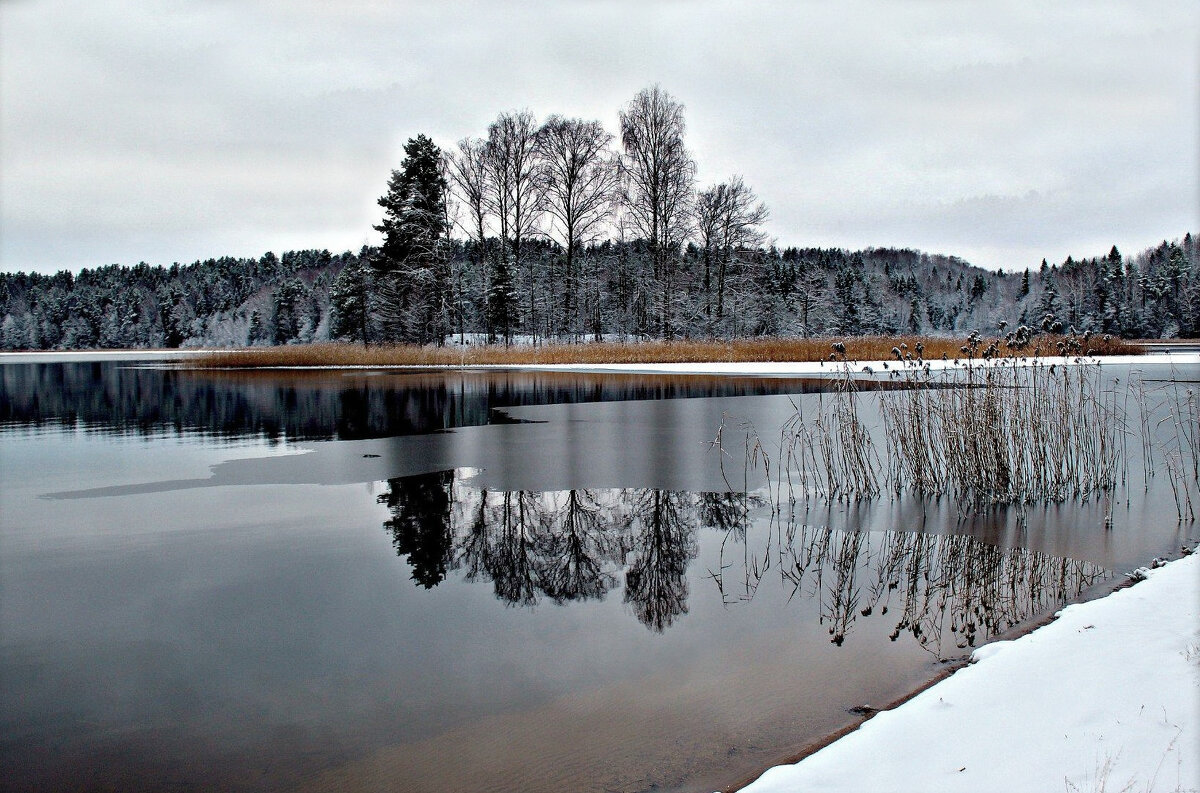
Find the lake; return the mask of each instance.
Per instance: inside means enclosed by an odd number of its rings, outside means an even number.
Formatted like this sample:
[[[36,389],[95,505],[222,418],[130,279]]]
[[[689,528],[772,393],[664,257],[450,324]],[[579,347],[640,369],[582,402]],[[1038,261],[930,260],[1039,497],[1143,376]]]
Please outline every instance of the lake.
[[[186,372],[125,362],[9,363],[0,369],[0,757],[4,789],[109,790],[709,791],[737,784],[919,687],[987,641],[1020,633],[1071,601],[1107,593],[1129,571],[1195,537],[1195,523],[1179,517],[1175,498],[1157,460],[1143,466],[1135,422],[1160,435],[1195,387],[1195,374],[1116,366],[1103,377],[1153,405],[1129,423],[1118,489],[1086,500],[969,507],[952,498],[885,492],[873,498],[822,498],[784,490],[775,441],[790,415],[828,400],[829,381],[506,371]],[[869,383],[861,384],[864,421],[879,422]]]

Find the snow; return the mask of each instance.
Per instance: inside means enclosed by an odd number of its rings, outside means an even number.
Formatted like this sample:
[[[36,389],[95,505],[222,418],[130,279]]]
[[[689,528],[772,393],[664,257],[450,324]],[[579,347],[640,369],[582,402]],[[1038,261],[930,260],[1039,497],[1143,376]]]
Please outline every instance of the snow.
[[[805,362],[720,362],[585,364],[535,364],[472,366],[473,369],[516,369],[542,371],[569,371],[573,372],[752,376],[759,377],[805,377],[834,375],[843,372],[843,366],[848,365],[851,374],[886,377],[900,366],[894,361],[850,361],[845,363],[827,361]],[[1083,364],[1189,367],[1200,366],[1200,352],[1171,352],[1132,356],[1083,357],[1082,356],[1030,358],[1023,365],[1032,365],[1035,360],[1042,365],[1072,365]],[[935,359],[926,362],[933,371],[964,368],[967,362]],[[983,360],[976,359],[971,363],[975,367],[1011,363],[1008,359]]]
[[[775,767],[745,789],[743,793],[795,793],[801,791],[1069,791],[1183,791],[1200,789],[1200,584],[1200,552],[1153,570],[1140,570],[1146,579],[1101,599],[1064,608],[1056,620],[1016,640],[991,643],[974,651],[971,664],[892,710],[879,713],[855,731],[796,764]]]

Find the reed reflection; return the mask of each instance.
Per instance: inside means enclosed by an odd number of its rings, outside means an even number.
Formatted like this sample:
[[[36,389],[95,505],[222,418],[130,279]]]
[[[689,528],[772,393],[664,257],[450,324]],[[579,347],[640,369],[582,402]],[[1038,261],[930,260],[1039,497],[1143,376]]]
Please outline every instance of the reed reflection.
[[[888,638],[894,642],[904,634],[940,659],[995,637],[1079,598],[1087,589],[1110,578],[1113,573],[1094,563],[1045,554],[1023,547],[1004,548],[965,534],[926,534],[922,528],[868,532],[805,522],[795,515],[779,520],[774,512],[761,533],[753,539],[730,531],[721,547],[720,564],[710,574],[728,603],[752,599],[763,580],[773,573],[792,597],[816,598],[830,641],[841,647],[860,619],[885,618],[894,624]]]
[[[713,544],[716,563],[703,578],[728,607],[753,598],[764,583],[775,581],[788,599],[809,601],[834,645],[842,646],[862,619],[887,619],[892,642],[905,635],[938,658],[969,648],[1066,604],[1111,575],[1100,565],[1020,548],[1003,548],[967,534],[925,533],[919,524],[909,530],[857,531],[853,512],[824,524],[807,522],[808,513],[785,516],[758,493],[704,493],[650,489],[582,489],[542,492],[479,489],[470,485],[470,469],[392,479],[379,499],[393,515],[385,524],[398,554],[407,558],[413,580],[426,589],[441,583],[451,571],[459,571],[466,581],[491,583],[496,598],[513,607],[603,599],[617,588],[635,618],[653,632],[663,632],[688,613],[690,567],[699,554],[701,542]]]

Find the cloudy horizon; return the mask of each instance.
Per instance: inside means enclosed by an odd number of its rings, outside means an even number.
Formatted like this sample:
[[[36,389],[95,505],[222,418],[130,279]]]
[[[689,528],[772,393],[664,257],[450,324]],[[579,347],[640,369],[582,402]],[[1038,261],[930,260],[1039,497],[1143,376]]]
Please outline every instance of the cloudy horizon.
[[[161,263],[309,248],[343,251],[378,242],[379,198],[408,138],[424,132],[445,148],[466,136],[481,136],[499,112],[527,108],[540,119],[554,113],[599,120],[615,133],[618,110],[640,89],[657,82],[686,105],[687,142],[698,164],[698,187],[740,173],[772,210],[766,231],[780,246],[911,247],[1010,270],[1106,252],[1114,243],[1128,254],[1196,229],[1200,187],[1200,36],[1194,4],[1110,2],[1075,8],[1034,4],[911,2],[896,4],[753,3],[601,0],[512,4],[255,3],[103,2],[88,4],[9,0],[0,3],[0,269],[50,271],[108,264]]]

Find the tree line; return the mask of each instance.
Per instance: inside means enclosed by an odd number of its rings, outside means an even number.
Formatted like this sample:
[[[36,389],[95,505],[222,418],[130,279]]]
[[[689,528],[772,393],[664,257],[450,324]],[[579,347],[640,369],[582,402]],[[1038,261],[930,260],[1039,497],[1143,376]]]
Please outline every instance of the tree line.
[[[734,337],[989,332],[1001,322],[1137,337],[1194,336],[1200,323],[1200,272],[1192,234],[1128,258],[1119,252],[1011,273],[982,270],[954,257],[901,249],[778,248],[767,239],[768,208],[739,174],[713,185],[697,186],[695,162],[685,143],[684,106],[659,86],[640,91],[620,112],[617,136],[597,121],[552,115],[540,123],[529,111],[501,113],[481,137],[467,137],[445,151],[423,134],[410,139],[380,201],[382,244],[335,256],[326,251],[301,251],[250,259],[220,258],[187,265],[107,267],[49,275],[0,273],[0,348],[9,349],[266,345],[339,339],[370,343],[523,342]]]

